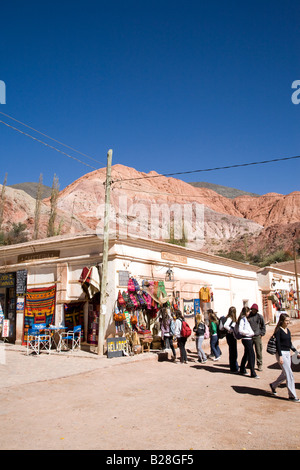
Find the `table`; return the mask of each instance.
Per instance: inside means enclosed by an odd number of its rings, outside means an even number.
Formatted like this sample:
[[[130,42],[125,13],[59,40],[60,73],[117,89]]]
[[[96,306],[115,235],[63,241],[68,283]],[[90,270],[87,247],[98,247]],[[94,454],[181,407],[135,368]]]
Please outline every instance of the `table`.
[[[47,331],[49,331],[49,335],[51,336],[51,343],[54,343],[55,347],[55,349],[59,352],[61,352],[61,346],[62,342],[61,331],[69,328],[62,326],[56,326],[52,325],[44,329]],[[59,337],[58,341],[56,341],[55,336],[56,335],[60,336]]]

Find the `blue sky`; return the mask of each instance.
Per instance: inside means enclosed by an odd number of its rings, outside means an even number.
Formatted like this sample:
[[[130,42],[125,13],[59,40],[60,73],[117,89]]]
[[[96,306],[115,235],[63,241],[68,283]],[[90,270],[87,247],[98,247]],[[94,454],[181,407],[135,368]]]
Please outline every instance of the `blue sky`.
[[[0,111],[92,157],[102,163],[97,163],[48,140],[1,115],[0,119],[96,167],[105,167],[108,148],[113,148],[113,164],[119,163],[147,172],[154,170],[160,173],[167,173],[209,168],[299,155],[300,106],[292,103],[292,82],[300,79],[299,2],[295,0],[253,0],[141,1],[63,0],[59,1],[11,0],[1,4],[0,56],[0,79],[6,83],[6,104],[0,104]],[[54,173],[59,179],[61,189],[92,169],[0,124],[1,184],[7,171],[7,184],[38,180],[42,172],[44,184],[51,186]],[[262,194],[273,192],[284,194],[299,190],[300,159],[271,164],[178,176],[185,181],[206,181]]]

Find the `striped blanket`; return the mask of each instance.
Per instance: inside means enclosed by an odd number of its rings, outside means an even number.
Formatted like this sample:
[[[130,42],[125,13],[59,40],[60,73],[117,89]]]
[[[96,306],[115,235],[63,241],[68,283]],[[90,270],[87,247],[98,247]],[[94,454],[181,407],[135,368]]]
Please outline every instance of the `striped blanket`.
[[[25,303],[24,320],[24,327],[23,344],[26,344],[27,340],[27,334],[28,330],[34,324],[46,323],[47,327],[50,324],[54,324],[55,316],[56,287],[54,284],[52,287],[46,288],[28,289],[26,293]]]

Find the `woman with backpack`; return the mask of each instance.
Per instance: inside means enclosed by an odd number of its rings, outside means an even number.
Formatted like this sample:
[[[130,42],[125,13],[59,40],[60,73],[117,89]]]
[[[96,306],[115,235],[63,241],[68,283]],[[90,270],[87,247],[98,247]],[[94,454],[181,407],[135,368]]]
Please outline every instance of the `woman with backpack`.
[[[175,334],[180,352],[180,363],[187,363],[187,353],[185,347],[187,339],[187,337],[182,336],[182,326],[184,319],[182,313],[178,309],[175,313],[176,318],[175,325]]]
[[[235,325],[237,320],[236,315],[236,308],[233,306],[229,308],[228,313],[225,319],[224,328],[226,331],[226,340],[228,345],[229,351],[229,361],[230,371],[236,374],[239,370],[237,359],[238,354],[237,349],[237,341],[233,333],[233,329]]]
[[[202,344],[204,340],[205,328],[204,316],[201,313],[196,315],[195,320],[195,326],[193,329],[196,335],[196,346],[198,357],[198,361],[204,364],[207,360],[206,354],[202,348]]]
[[[163,308],[162,311],[161,333],[162,338],[164,342],[164,348],[167,349],[171,349],[173,354],[172,361],[175,362],[176,358],[176,354],[175,349],[173,343],[173,334],[171,330],[171,325],[172,319],[167,310],[167,309]]]
[[[222,353],[219,346],[218,327],[218,319],[215,312],[211,309],[208,310],[209,314],[209,323],[210,339],[211,355],[213,360],[215,361],[219,360]]]
[[[254,378],[259,379],[259,377],[256,373],[254,368],[255,364],[255,355],[253,345],[253,339],[254,333],[249,323],[248,318],[250,311],[249,307],[243,307],[237,322],[239,332],[242,337],[242,343],[244,347],[244,354],[240,366],[240,374],[245,375],[249,375],[246,370],[246,363],[248,362],[251,373],[251,377]]]

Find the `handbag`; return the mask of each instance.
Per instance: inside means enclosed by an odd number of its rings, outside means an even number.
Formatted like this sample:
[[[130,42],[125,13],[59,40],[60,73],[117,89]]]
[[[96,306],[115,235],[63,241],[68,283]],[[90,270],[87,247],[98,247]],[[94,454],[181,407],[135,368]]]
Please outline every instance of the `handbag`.
[[[136,292],[135,291],[135,287],[134,283],[133,278],[129,278],[128,285],[128,293]]]
[[[134,325],[135,325],[139,322],[138,321],[137,317],[134,313],[130,318],[131,323]]]
[[[274,355],[275,355],[277,351],[276,346],[276,339],[275,335],[272,335],[269,340],[267,344],[267,348],[266,349],[269,354]]]
[[[115,322],[121,322],[125,320],[125,313],[124,315],[123,311],[119,310],[117,306],[116,305],[114,313],[113,318]]]
[[[120,291],[119,291],[118,295],[118,299],[117,300],[119,305],[121,306],[125,306],[126,304],[124,299]]]
[[[210,334],[208,326],[205,324],[205,328],[204,339],[208,339],[210,338]]]

